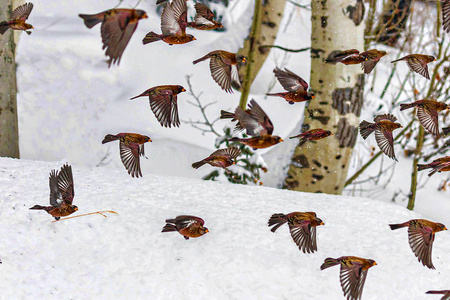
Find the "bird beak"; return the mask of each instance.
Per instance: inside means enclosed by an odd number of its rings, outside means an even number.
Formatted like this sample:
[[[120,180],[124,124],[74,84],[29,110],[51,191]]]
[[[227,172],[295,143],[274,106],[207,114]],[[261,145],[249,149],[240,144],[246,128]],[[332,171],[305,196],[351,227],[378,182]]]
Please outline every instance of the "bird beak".
[[[142,18],[143,18],[147,19],[148,17],[149,16],[145,13]]]
[[[325,225],[324,222],[321,222],[320,225]]]
[[[193,36],[193,40],[196,40],[195,36],[194,38]]]
[[[333,135],[332,131],[331,133],[330,131],[330,135]]]
[[[76,207],[75,206],[74,211],[78,211],[78,207]]]
[[[312,95],[311,98],[314,99],[315,99],[315,95]]]
[[[280,142],[283,142],[285,140],[281,139],[280,138]]]
[[[447,109],[450,109],[450,105],[447,105]]]
[[[207,233],[209,233],[209,230],[207,229],[204,231]]]
[[[242,62],[246,62],[248,60],[244,57],[242,60]]]
[[[434,57],[434,61],[437,61],[436,57],[435,59]]]
[[[236,164],[235,160],[232,164],[234,164],[232,165]]]
[[[148,142],[152,142],[153,141],[149,138]]]
[[[186,92],[187,91],[183,88],[182,87],[182,92]]]
[[[378,264],[376,263],[375,261],[373,264],[374,266]]]
[[[448,230],[445,226],[443,230]]]

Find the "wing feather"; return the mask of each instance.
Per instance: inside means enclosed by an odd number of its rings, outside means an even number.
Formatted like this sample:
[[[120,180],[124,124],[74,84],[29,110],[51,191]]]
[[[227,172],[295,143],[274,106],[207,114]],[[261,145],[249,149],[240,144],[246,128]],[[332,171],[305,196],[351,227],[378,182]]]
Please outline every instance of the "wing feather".
[[[438,117],[437,111],[428,109],[422,106],[419,106],[417,112],[417,116],[422,126],[429,132],[436,136],[439,136]]]
[[[376,131],[375,129],[375,135],[376,141],[379,147],[382,151],[384,153],[389,157],[395,160],[396,161],[398,161],[395,156],[393,142],[393,137],[392,132],[382,129],[381,130],[377,129]]]
[[[120,151],[120,155],[122,162],[130,175],[133,177],[142,177],[139,154],[140,154],[139,148],[139,144],[135,143],[129,143],[128,145],[124,143],[121,141],[119,144]]]

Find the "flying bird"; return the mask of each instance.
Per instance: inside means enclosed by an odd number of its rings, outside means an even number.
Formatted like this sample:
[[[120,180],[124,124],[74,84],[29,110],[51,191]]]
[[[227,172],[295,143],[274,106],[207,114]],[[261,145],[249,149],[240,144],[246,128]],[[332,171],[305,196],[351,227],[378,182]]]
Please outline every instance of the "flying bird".
[[[184,44],[196,40],[194,36],[186,33],[187,21],[187,5],[185,0],[174,0],[170,3],[166,3],[164,7],[163,11],[161,15],[161,28],[162,34],[158,34],[152,31],[150,32],[144,37],[143,42],[144,45],[150,43],[161,40],[170,45],[177,44]]]
[[[235,137],[230,139],[229,141],[234,142],[234,141],[239,142],[253,148],[254,150],[258,149],[265,148],[275,145],[283,141],[281,137],[272,135],[274,128],[273,124],[269,118],[259,105],[258,105],[254,99],[250,101],[249,109],[250,113],[247,112],[238,107],[235,112],[235,117],[246,131],[248,135],[253,136],[250,138],[239,138]]]
[[[434,100],[429,100],[423,99],[425,100],[419,100],[414,102],[410,104],[400,104],[400,111],[402,111],[410,108],[417,107],[417,116],[421,125],[429,132],[435,136],[439,136],[438,112],[443,110],[450,109],[450,106],[443,102],[439,102]]]
[[[368,269],[378,264],[374,260],[368,259],[352,256],[343,256],[335,259],[333,258],[326,258],[324,262],[319,269],[323,270],[336,265],[341,265],[340,272],[340,280],[341,286],[345,296],[347,297],[347,300],[356,300],[361,299],[365,281],[367,276]]]
[[[450,156],[446,156],[446,157],[439,158],[428,164],[419,164],[417,165],[418,169],[418,171],[431,168],[432,169],[427,176],[431,176],[437,172],[448,171],[450,171]]]
[[[164,222],[168,223],[163,227],[162,232],[171,232],[176,231],[180,233],[187,240],[190,238],[194,238],[199,237],[209,232],[208,228],[204,227],[204,220],[198,217],[186,215],[177,216],[175,219],[168,219]]]
[[[378,115],[378,116],[374,118],[374,123],[370,123],[364,120],[359,124],[360,133],[364,140],[373,132],[375,131],[375,135],[376,141],[381,151],[394,160],[398,161],[395,156],[393,142],[393,136],[392,132],[396,129],[402,127],[401,124],[394,122],[398,119],[391,114]]]
[[[324,62],[329,63],[342,63],[346,65],[361,64],[365,74],[369,74],[374,68],[381,58],[387,54],[385,51],[381,51],[376,49],[372,49],[361,53],[355,49],[339,51],[333,51]]]
[[[210,68],[211,74],[213,78],[219,85],[222,89],[229,93],[233,93],[231,86],[232,81],[240,85],[240,81],[238,72],[238,68],[237,64],[247,61],[244,56],[222,50],[217,50],[211,52],[204,56],[192,62],[194,65],[198,63],[207,59],[210,59]]]
[[[50,173],[49,181],[50,193],[50,206],[46,206],[36,205],[30,208],[30,210],[44,210],[55,218],[55,220],[59,220],[61,216],[62,217],[67,216],[73,213],[78,210],[78,207],[72,204],[74,196],[74,187],[72,171],[71,166],[66,164],[61,167],[60,172],[53,170]]]
[[[390,63],[394,63],[400,61],[406,61],[407,64],[411,71],[415,72],[419,74],[428,79],[430,79],[428,68],[427,64],[431,62],[436,61],[436,57],[427,55],[419,54],[411,54],[398,59],[393,61]]]
[[[145,156],[144,149],[144,143],[153,141],[149,137],[144,135],[133,133],[120,133],[115,135],[110,134],[106,135],[101,144],[103,144],[117,140],[119,141],[120,156],[123,164],[127,170],[130,175],[137,178],[142,176],[140,165],[140,156]]]
[[[293,240],[299,248],[304,253],[313,253],[317,250],[316,231],[316,227],[320,225],[324,225],[323,221],[317,217],[315,212],[294,212],[287,214],[278,213],[272,215],[268,222],[268,227],[273,226],[270,231],[274,232],[281,226],[286,223],[288,223],[290,232]]]
[[[431,269],[435,269],[435,268],[432,262],[432,248],[433,242],[435,238],[435,233],[440,231],[447,230],[444,224],[438,223],[423,219],[414,219],[412,220],[398,224],[389,224],[391,230],[399,229],[404,227],[408,227],[408,237],[410,246],[413,252],[420,262],[425,266]]]
[[[334,134],[330,131],[326,130],[320,129],[312,129],[298,135],[289,138],[291,139],[300,138],[300,141],[299,146],[301,146],[308,141],[313,141],[322,139]]]
[[[136,96],[131,98],[130,100],[145,96],[149,97],[150,106],[157,119],[163,127],[170,127],[172,126],[179,127],[180,123],[178,114],[177,99],[177,95],[182,92],[186,91],[182,86],[178,85],[165,85],[153,87]]]
[[[205,5],[201,3],[197,3],[195,4],[196,14],[194,18],[194,22],[188,22],[187,25],[189,27],[201,30],[211,30],[219,28],[223,28],[223,25],[219,22],[214,20],[214,13]]]
[[[26,3],[19,6],[11,13],[10,20],[6,21],[0,22],[0,34],[2,35],[10,28],[13,30],[20,30],[25,31],[30,36],[31,32],[26,30],[33,29],[35,28],[32,25],[25,22],[28,18],[33,8],[33,3]]]
[[[200,161],[193,163],[192,166],[193,168],[198,169],[206,163],[214,167],[224,168],[225,169],[231,165],[235,164],[234,159],[240,155],[241,155],[241,151],[236,147],[228,147],[230,148],[220,149],[216,151],[211,154],[206,158]]]
[[[363,21],[365,13],[365,7],[363,1],[364,0],[357,0],[357,3],[353,6],[349,5],[344,12],[347,14],[350,19],[354,22],[355,26],[359,26],[359,24]]]
[[[105,55],[109,57],[108,66],[109,68],[113,64],[119,65],[124,51],[137,27],[140,20],[148,17],[145,11],[133,9],[111,9],[93,15],[83,14],[78,15],[83,19],[86,26],[89,29],[101,22],[101,34],[103,46],[102,49],[106,49]]]
[[[426,294],[438,294],[443,295],[441,299],[442,300],[450,300],[450,290],[433,290],[431,291],[427,291]]]
[[[315,97],[314,93],[310,92],[307,92],[308,88],[308,84],[300,77],[287,69],[283,70],[276,68],[273,71],[276,77],[280,83],[287,92],[277,93],[267,93],[266,96],[278,96],[284,98],[288,103],[292,105],[296,102],[302,102],[314,99]]]

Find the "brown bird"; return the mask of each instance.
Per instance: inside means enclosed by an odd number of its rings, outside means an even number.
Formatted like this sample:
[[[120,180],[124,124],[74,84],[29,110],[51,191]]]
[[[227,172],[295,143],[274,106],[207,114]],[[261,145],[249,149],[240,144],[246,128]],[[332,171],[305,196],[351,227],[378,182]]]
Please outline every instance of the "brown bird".
[[[406,61],[407,64],[411,71],[415,72],[419,74],[428,79],[430,79],[427,64],[431,62],[436,61],[436,58],[433,56],[418,54],[411,54],[398,59],[393,61],[390,63],[394,63],[400,61]]]
[[[194,22],[188,22],[187,25],[189,27],[201,30],[211,30],[219,28],[223,28],[223,25],[219,22],[214,20],[214,13],[205,5],[201,3],[197,3],[195,4],[196,14],[194,18]]]
[[[233,93],[231,86],[232,80],[240,86],[240,81],[239,77],[237,64],[247,61],[244,56],[222,50],[217,50],[211,52],[204,56],[192,62],[194,65],[198,63],[207,59],[210,59],[210,68],[211,74],[213,78],[219,85],[224,90],[229,93]]]
[[[313,129],[292,137],[289,139],[300,138],[300,141],[299,146],[302,146],[305,142],[318,140],[325,138],[334,134],[330,131],[326,130],[320,129]]]
[[[450,156],[446,156],[446,157],[439,158],[428,164],[418,164],[417,166],[419,171],[426,169],[432,168],[433,169],[429,172],[428,176],[431,176],[437,172],[448,171],[450,171]]]
[[[284,98],[291,106],[295,102],[302,102],[314,99],[315,97],[314,93],[310,92],[307,92],[308,88],[308,84],[300,77],[294,73],[285,68],[284,71],[276,67],[273,71],[276,77],[280,83],[287,92],[281,93],[267,93],[266,96],[278,96]]]
[[[145,156],[144,147],[144,143],[153,141],[149,137],[144,135],[133,133],[120,133],[116,135],[110,134],[106,135],[102,142],[104,144],[112,141],[119,140],[120,156],[123,164],[127,170],[130,175],[137,178],[142,176],[140,165],[140,156]]]
[[[398,119],[391,114],[386,114],[382,115],[379,115],[373,119],[375,123],[370,123],[364,120],[359,124],[360,132],[361,136],[365,139],[373,132],[375,131],[375,135],[376,141],[380,149],[389,157],[397,161],[398,161],[395,156],[393,142],[393,136],[392,131],[398,128],[402,128],[401,124],[394,122]]]
[[[246,130],[247,134],[253,136],[252,138],[239,138],[235,137],[228,140],[232,142],[236,141],[251,147],[255,150],[258,149],[270,147],[283,141],[281,137],[272,135],[274,128],[273,124],[269,118],[259,105],[257,104],[255,100],[251,100],[249,105],[249,109],[250,113],[247,112],[238,107],[235,112],[235,116],[239,122]]]
[[[293,212],[286,215],[281,213],[275,214],[272,215],[268,222],[268,227],[276,225],[270,229],[273,233],[281,226],[286,223],[288,223],[290,231],[292,238],[298,247],[305,253],[313,253],[317,250],[316,231],[316,227],[324,224],[322,220],[316,216],[316,212]]]
[[[78,15],[83,19],[85,24],[89,29],[101,22],[101,33],[103,46],[102,49],[106,49],[105,55],[109,57],[108,66],[115,63],[120,64],[121,58],[123,53],[138,25],[139,20],[149,18],[144,10],[126,9],[111,9],[93,15],[83,14]]]
[[[444,224],[439,223],[435,223],[431,221],[423,219],[415,219],[399,224],[389,224],[391,230],[394,230],[405,227],[408,227],[408,233],[409,243],[412,250],[415,255],[421,263],[431,269],[435,269],[432,263],[432,248],[433,242],[435,238],[435,233],[440,231],[447,230]]]
[[[187,5],[185,0],[174,0],[170,3],[166,3],[164,7],[163,11],[161,15],[161,28],[162,34],[158,34],[152,31],[150,32],[144,37],[143,42],[144,45],[150,43],[161,40],[170,45],[177,44],[184,44],[196,40],[191,34],[186,34],[187,20]]]
[[[450,290],[442,290],[436,291],[438,290],[434,290],[430,291],[427,291],[426,294],[440,294],[444,296],[440,299],[443,300],[450,300]]]
[[[36,205],[30,208],[30,210],[44,210],[55,218],[55,220],[59,220],[60,217],[67,216],[73,213],[78,210],[78,207],[72,204],[74,196],[74,187],[72,171],[71,166],[66,164],[61,167],[61,171],[51,170],[49,179],[50,195],[50,206],[44,206]]]
[[[364,18],[365,12],[365,8],[364,4],[362,0],[357,0],[357,3],[353,6],[349,5],[344,12],[344,13],[348,14],[348,17],[354,22],[355,26],[359,26],[359,25],[362,21]]]
[[[190,238],[194,238],[199,237],[209,232],[208,228],[204,227],[204,220],[198,217],[186,215],[182,215],[177,217],[174,219],[168,219],[164,222],[168,223],[163,227],[162,232],[167,232],[178,231],[187,240]]]
[[[381,58],[387,54],[385,51],[380,51],[376,49],[372,49],[361,53],[355,49],[340,51],[333,51],[324,62],[329,63],[336,63],[340,62],[346,65],[355,64],[361,64],[365,74],[369,74],[374,68]]]
[[[2,35],[10,28],[13,30],[23,30],[30,36],[31,32],[26,30],[33,29],[35,28],[32,25],[25,22],[28,18],[33,8],[33,3],[26,3],[19,6],[11,13],[10,20],[6,21],[0,22],[0,34]]]
[[[378,264],[374,260],[368,259],[352,256],[343,256],[335,259],[333,258],[326,258],[320,269],[323,270],[330,267],[337,265],[341,265],[340,272],[340,278],[341,286],[345,296],[347,297],[347,300],[356,300],[361,299],[363,289],[364,285],[367,275],[368,269]]]
[[[218,167],[226,169],[228,167],[234,164],[235,164],[234,159],[240,155],[241,155],[241,151],[236,147],[228,147],[230,148],[220,149],[214,152],[208,157],[200,161],[193,163],[192,166],[193,168],[197,169],[207,163],[214,167]]]
[[[438,112],[443,110],[450,109],[450,106],[443,102],[439,102],[434,100],[429,100],[423,99],[425,100],[419,100],[414,102],[410,104],[400,104],[400,111],[402,111],[413,107],[417,107],[417,116],[421,125],[429,132],[435,136],[439,136]]]
[[[182,92],[186,91],[182,86],[178,85],[165,85],[153,87],[145,91],[141,94],[130,99],[131,100],[138,98],[138,97],[149,96],[150,106],[157,119],[163,127],[170,127],[172,126],[179,127],[180,123],[178,114],[177,101],[177,95]]]

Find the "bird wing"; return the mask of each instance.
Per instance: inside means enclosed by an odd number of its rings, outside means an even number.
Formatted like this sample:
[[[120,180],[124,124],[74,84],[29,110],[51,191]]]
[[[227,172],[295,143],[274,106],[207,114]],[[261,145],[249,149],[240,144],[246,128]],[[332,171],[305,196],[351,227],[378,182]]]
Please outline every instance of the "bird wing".
[[[72,204],[74,196],[75,196],[74,191],[74,187],[72,171],[71,166],[70,166],[66,164],[61,169],[61,170],[58,175],[58,187],[60,191],[62,200],[67,203]]]
[[[266,132],[270,135],[273,133],[274,127],[273,123],[271,121],[267,115],[262,109],[256,101],[252,99],[250,102],[249,106],[250,114],[254,119],[264,127]]]
[[[450,0],[444,0],[442,6],[442,11],[443,27],[445,31],[449,32],[450,30]]]
[[[384,115],[379,115],[374,118],[374,121],[377,122],[381,121],[382,120],[388,120],[392,122],[396,122],[397,120],[397,119],[394,115],[390,114],[382,114]]]
[[[196,15],[195,18],[195,24],[197,25],[214,26],[214,23],[204,17],[200,15]]]
[[[305,253],[312,253],[317,250],[316,235],[316,228],[310,226],[310,222],[305,221],[300,224],[296,225],[289,224],[290,232],[293,239],[296,244],[299,248],[301,250]]]
[[[231,81],[234,82],[239,88],[241,85],[239,75],[239,73],[237,65],[231,65]]]
[[[388,131],[384,129],[379,129],[375,130],[375,135],[376,141],[380,149],[389,157],[397,161],[396,157],[395,156],[393,142],[393,136],[391,131]]]
[[[194,224],[198,224],[202,226],[204,225],[204,220],[198,217],[185,215],[181,215],[183,216],[177,216],[175,220],[175,225],[176,223],[177,228],[182,229],[190,226]]]
[[[175,0],[171,3],[167,3],[164,7],[163,11],[161,15],[161,28],[163,35],[183,35],[185,31],[186,23],[182,28],[183,24],[183,13],[185,14],[184,19],[185,17],[187,23],[187,8],[185,0]]]
[[[142,176],[140,165],[140,160],[139,156],[140,156],[139,144],[137,143],[133,143],[133,142],[126,144],[121,141],[120,140],[119,147],[120,151],[120,155],[122,162],[130,175],[133,177],[138,177]]]
[[[232,93],[231,84],[232,74],[232,70],[231,66],[226,64],[219,58],[215,56],[210,58],[210,68],[211,74],[214,80],[218,83],[221,88],[227,92]]]
[[[410,226],[408,229],[409,244],[413,252],[420,262],[425,266],[431,269],[435,269],[432,263],[432,247],[434,239],[434,235],[431,228],[427,226],[420,226],[416,227]]]
[[[58,199],[61,199],[61,194],[60,190],[58,186],[58,173],[55,169],[50,172],[49,182],[50,192],[50,197],[49,195],[50,201],[50,205],[55,207],[59,207],[60,206],[62,201],[58,201]]]
[[[205,5],[201,3],[197,3],[195,4],[196,14],[196,19],[198,15],[210,21],[214,20],[213,19],[214,17],[214,13]],[[212,22],[210,23],[213,24]],[[197,24],[197,21],[196,22]]]
[[[155,116],[162,126],[171,128],[169,127],[173,126],[179,127],[180,123],[178,114],[177,101],[177,95],[174,95],[171,90],[165,90],[160,94],[154,94],[149,95],[150,106]]]
[[[245,128],[247,134],[253,136],[259,136],[267,134],[267,131],[263,125],[256,120],[256,119],[246,112],[239,107],[236,110],[235,115],[242,127]]]
[[[284,71],[278,68],[275,68],[273,72],[274,72],[276,77],[280,83],[286,91],[295,92],[299,91],[300,92],[306,92],[308,89],[308,84],[299,76],[285,68],[285,70]]]
[[[359,263],[353,263],[349,266],[341,266],[340,274],[340,278],[341,286],[347,299],[354,299],[356,300],[361,298],[362,292],[367,275],[367,270],[363,270],[362,267]]]
[[[233,159],[242,154],[238,147],[228,147],[230,148],[221,149],[217,150],[210,155],[211,156],[225,156],[230,158]]]
[[[19,19],[24,21],[27,20],[33,8],[33,4],[31,3],[26,3],[18,7],[11,13],[10,20],[15,20]]]
[[[434,168],[434,172],[438,172],[445,168],[450,167],[450,161],[446,161],[448,162],[441,162],[437,165]]]
[[[430,79],[430,78],[427,65],[426,62],[420,60],[415,57],[410,57],[406,62],[411,71],[415,72],[423,76],[428,79]]]
[[[360,64],[362,64],[362,69],[363,69],[365,74],[369,74],[374,68],[378,62],[380,60],[366,60],[368,61],[364,61]]]
[[[437,136],[439,135],[438,116],[437,111],[432,109],[427,108],[423,106],[419,106],[417,112],[417,116],[421,125],[428,131],[434,135]]]

